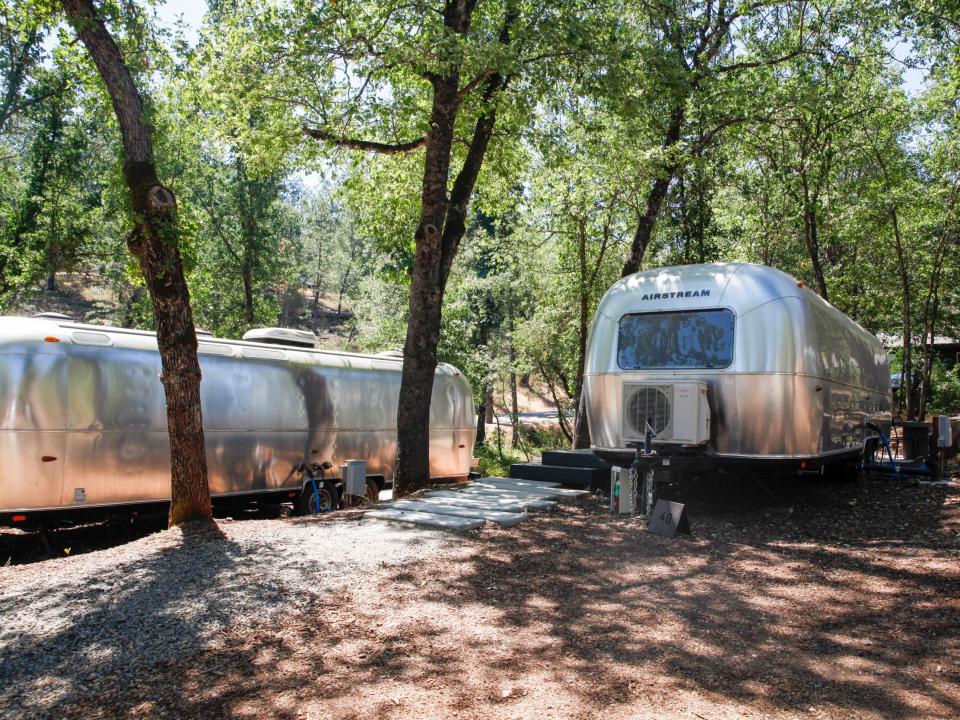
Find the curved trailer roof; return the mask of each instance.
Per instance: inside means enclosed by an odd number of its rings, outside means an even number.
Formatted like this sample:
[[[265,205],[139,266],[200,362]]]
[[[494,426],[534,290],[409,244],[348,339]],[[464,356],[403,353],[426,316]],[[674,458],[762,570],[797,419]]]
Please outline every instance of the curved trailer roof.
[[[877,338],[790,275],[768,266],[743,263],[717,263],[659,268],[634,274],[620,280],[610,288],[599,303],[591,332],[585,369],[588,374],[619,372],[616,349],[620,319],[625,315],[636,313],[684,311],[724,308],[732,310],[736,318],[732,372],[776,372],[838,375],[840,381],[876,386],[886,362],[885,351]]]
[[[133,329],[78,323],[68,318],[58,318],[45,314],[36,317],[0,316],[0,355],[8,348],[26,343],[38,343],[55,337],[57,342],[89,346],[125,348],[139,350],[158,351],[155,332]],[[197,332],[199,354],[260,360],[284,360],[330,367],[368,367],[380,369],[399,370],[403,360],[402,353],[388,351],[376,354],[365,354],[263,342],[217,338],[203,331]],[[458,376],[460,372],[448,363],[438,363],[437,373]]]

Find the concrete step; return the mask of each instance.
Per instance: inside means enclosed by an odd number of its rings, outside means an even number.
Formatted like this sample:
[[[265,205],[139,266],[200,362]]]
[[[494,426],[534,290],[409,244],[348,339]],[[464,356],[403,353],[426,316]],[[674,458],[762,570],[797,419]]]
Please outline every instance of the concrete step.
[[[496,484],[517,489],[524,488],[542,489],[549,488],[560,488],[560,483],[546,481],[528,480],[506,477],[482,477],[477,479],[473,482],[481,482],[491,484]]]
[[[600,487],[609,487],[609,469],[555,466],[536,463],[520,463],[511,465],[510,477],[524,480],[557,482],[565,486],[583,488]]]
[[[391,503],[387,509],[391,508],[406,511],[414,511],[462,517],[477,518],[507,527],[515,525],[527,518],[527,514],[520,512],[509,512],[457,505],[455,499],[449,504],[440,504],[429,502],[410,500],[401,500]]]
[[[431,491],[424,494],[425,498],[436,498],[448,501],[452,498],[464,503],[468,502],[476,507],[484,506],[491,509],[511,511],[513,508],[547,510],[553,509],[557,504],[555,500],[537,499],[532,496],[521,497],[514,495],[500,495],[496,496],[492,494],[482,495],[464,493],[460,491],[453,491],[443,490],[441,491]]]
[[[488,491],[524,495],[529,495],[552,499],[581,497],[589,492],[586,490],[532,485],[524,486],[511,486],[507,484],[481,481],[475,481],[464,492]]]
[[[550,450],[543,453],[541,464],[545,465],[563,467],[573,467],[599,469],[605,469],[609,470],[610,465],[596,456],[588,449],[584,450]]]
[[[456,516],[414,511],[406,511],[388,508],[368,511],[365,516],[378,519],[456,530],[470,530],[482,526],[486,521],[479,518],[460,517]]]
[[[430,494],[417,497],[415,501],[431,504],[446,505],[452,505],[497,511],[512,512],[523,512],[528,507],[523,500],[513,499],[484,500],[462,493],[451,491],[445,496],[429,496]]]

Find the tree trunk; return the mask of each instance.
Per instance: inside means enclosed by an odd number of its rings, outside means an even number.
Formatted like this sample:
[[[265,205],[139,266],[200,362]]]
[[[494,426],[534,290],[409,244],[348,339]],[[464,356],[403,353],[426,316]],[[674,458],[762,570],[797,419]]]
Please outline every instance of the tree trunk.
[[[486,437],[486,423],[487,407],[486,402],[488,395],[488,389],[486,383],[481,391],[482,398],[480,403],[477,407],[477,427],[475,441],[475,445],[480,446],[485,445]]]
[[[494,95],[506,88],[508,78],[495,71],[486,79],[481,108],[463,165],[448,196],[447,190],[456,116],[459,105],[459,71],[455,68],[446,76],[430,75],[433,92],[431,116],[427,135],[421,199],[421,217],[415,233],[416,251],[411,281],[409,313],[399,400],[397,446],[394,485],[398,498],[429,481],[429,415],[440,328],[443,295],[453,261],[466,229],[467,207],[478,177],[495,123]],[[444,26],[458,35],[467,33],[474,4],[465,0],[448,0],[443,16]],[[509,4],[499,38],[504,45],[508,43],[510,29],[517,18],[517,13]]]
[[[4,76],[6,83],[3,100],[0,104],[0,136],[4,133],[7,124],[10,120],[22,106],[21,104],[29,95],[22,92],[28,69],[33,65],[34,61],[31,56],[35,47],[42,42],[43,36],[37,27],[31,27],[19,38],[15,29],[8,29],[9,36],[6,40],[8,54]],[[34,17],[38,18],[43,16],[38,12]]]
[[[672,161],[668,161],[654,181],[648,192],[645,211],[638,221],[629,252],[620,276],[625,277],[639,271],[650,242],[663,203],[677,167]],[[678,106],[672,112],[663,147],[668,154],[679,141],[685,117],[683,106]]]
[[[255,322],[255,313],[253,283],[253,268],[252,259],[245,255],[242,270],[242,279],[244,294],[244,315],[248,328],[253,326]]]
[[[896,205],[890,203],[888,211],[894,236],[898,267],[898,277],[901,287],[901,313],[903,340],[902,386],[905,393],[905,412],[907,419],[912,420],[915,414],[912,349],[911,302],[910,287],[910,271],[906,248],[901,233]],[[875,155],[884,177],[885,185],[888,195],[892,192],[892,185],[887,168],[879,149],[875,149]]]
[[[946,236],[942,235],[934,254],[934,259],[928,285],[927,296],[924,303],[923,320],[923,366],[918,414],[920,418],[925,418],[931,392],[932,354],[935,337],[936,322],[939,314],[939,285],[942,272],[943,253],[946,247]]]
[[[441,310],[444,287],[442,276],[443,252],[441,237],[447,212],[447,184],[457,107],[456,96],[460,74],[454,72],[449,76],[433,78],[433,102],[427,142],[421,197],[421,217],[415,233],[416,249],[410,288],[409,313],[402,371],[397,423],[398,437],[394,485],[399,497],[429,481],[429,417],[441,322]]]
[[[256,181],[251,181],[246,174],[245,164],[241,154],[237,152],[235,162],[237,177],[237,197],[240,214],[240,223],[242,247],[239,259],[244,296],[244,320],[248,327],[252,327],[255,322],[254,287],[254,270],[256,250],[255,246],[259,229],[255,214],[258,198],[254,197]]]
[[[827,286],[820,257],[818,223],[816,211],[816,197],[810,190],[808,178],[805,173],[801,173],[804,198],[803,218],[804,222],[804,239],[812,265],[818,293],[825,300],[829,300]]]
[[[545,367],[541,364],[539,368],[541,375],[546,383],[550,394],[557,409],[558,415],[558,422],[562,433],[568,442],[572,443],[574,437],[569,428],[567,420],[561,404],[561,402],[554,383],[550,376],[547,372]]]
[[[574,449],[588,449],[591,445],[591,441],[586,411],[586,397],[581,388],[579,396],[575,399],[577,411],[576,410],[573,444]]]
[[[578,259],[579,271],[577,367],[574,382],[575,387],[573,400],[575,409],[575,426],[573,442],[574,449],[590,448],[590,439],[583,399],[583,387],[589,316],[589,286],[586,252],[587,230],[584,219],[578,225]]]
[[[516,350],[513,339],[514,327],[514,313],[512,293],[508,295],[508,358],[511,371],[509,374],[509,382],[511,402],[510,407],[510,412],[511,424],[515,429],[519,422],[518,391],[517,375],[515,371],[515,366],[517,358]]]
[[[319,307],[321,291],[322,268],[323,264],[322,245],[322,239],[318,239],[317,246],[317,263],[315,277],[311,317],[315,324],[319,314]],[[338,320],[340,316],[340,305],[338,302]]]
[[[153,302],[166,402],[171,459],[171,503],[169,517],[170,526],[194,520],[210,520],[212,516],[208,482],[200,397],[201,372],[197,354],[197,343],[190,302],[179,250],[175,197],[159,182],[154,164],[151,131],[144,114],[142,100],[120,52],[90,0],[61,0],[68,19],[89,53],[110,96],[121,132],[125,158],[123,172],[130,194],[134,228],[128,238],[128,247],[140,263]]]

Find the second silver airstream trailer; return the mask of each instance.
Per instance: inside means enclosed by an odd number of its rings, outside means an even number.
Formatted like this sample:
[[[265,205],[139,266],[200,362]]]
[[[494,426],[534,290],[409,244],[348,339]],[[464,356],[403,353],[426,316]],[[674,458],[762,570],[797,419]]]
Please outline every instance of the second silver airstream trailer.
[[[871,433],[867,423],[889,424],[890,394],[888,359],[879,340],[795,279],[771,267],[747,264],[709,264],[661,268],[631,275],[614,284],[600,301],[590,335],[585,370],[586,407],[594,452],[617,465],[629,465],[649,437],[658,455],[673,459],[673,467],[719,463],[748,463],[754,468],[815,468],[857,459]]]
[[[170,500],[169,449],[159,355],[154,333],[80,324],[65,319],[2,317],[0,327],[0,523],[28,523],[64,510],[105,509]],[[216,500],[265,496],[299,500],[304,509],[336,506],[342,466],[349,459],[366,460],[366,475],[373,491],[392,478],[396,441],[396,420],[402,358],[315,350],[291,331],[248,333],[249,341],[222,340],[205,335],[198,339],[203,376],[201,394],[211,493]],[[436,371],[430,422],[430,473],[435,478],[462,478],[469,474],[475,431],[471,389],[465,378],[452,366],[441,364]]]

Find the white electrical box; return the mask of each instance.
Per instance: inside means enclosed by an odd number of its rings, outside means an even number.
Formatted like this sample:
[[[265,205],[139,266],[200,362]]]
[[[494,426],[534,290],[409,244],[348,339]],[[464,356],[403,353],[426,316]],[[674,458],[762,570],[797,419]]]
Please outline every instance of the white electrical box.
[[[630,468],[624,468],[615,466],[611,468],[611,512],[618,514],[632,514],[634,510],[635,494],[635,488],[631,479]]]
[[[937,447],[943,448],[947,448],[951,447],[953,443],[951,422],[950,417],[941,415],[936,417],[937,429]]]
[[[366,482],[366,464],[365,460],[347,460],[345,464],[340,466],[344,483],[344,491],[345,495],[361,496],[365,495],[367,491]]]
[[[710,436],[710,412],[707,394],[707,383],[702,381],[676,383],[624,383],[622,393],[622,436],[624,443],[644,441],[648,427],[653,431],[653,443],[667,443],[696,445],[706,443]]]

